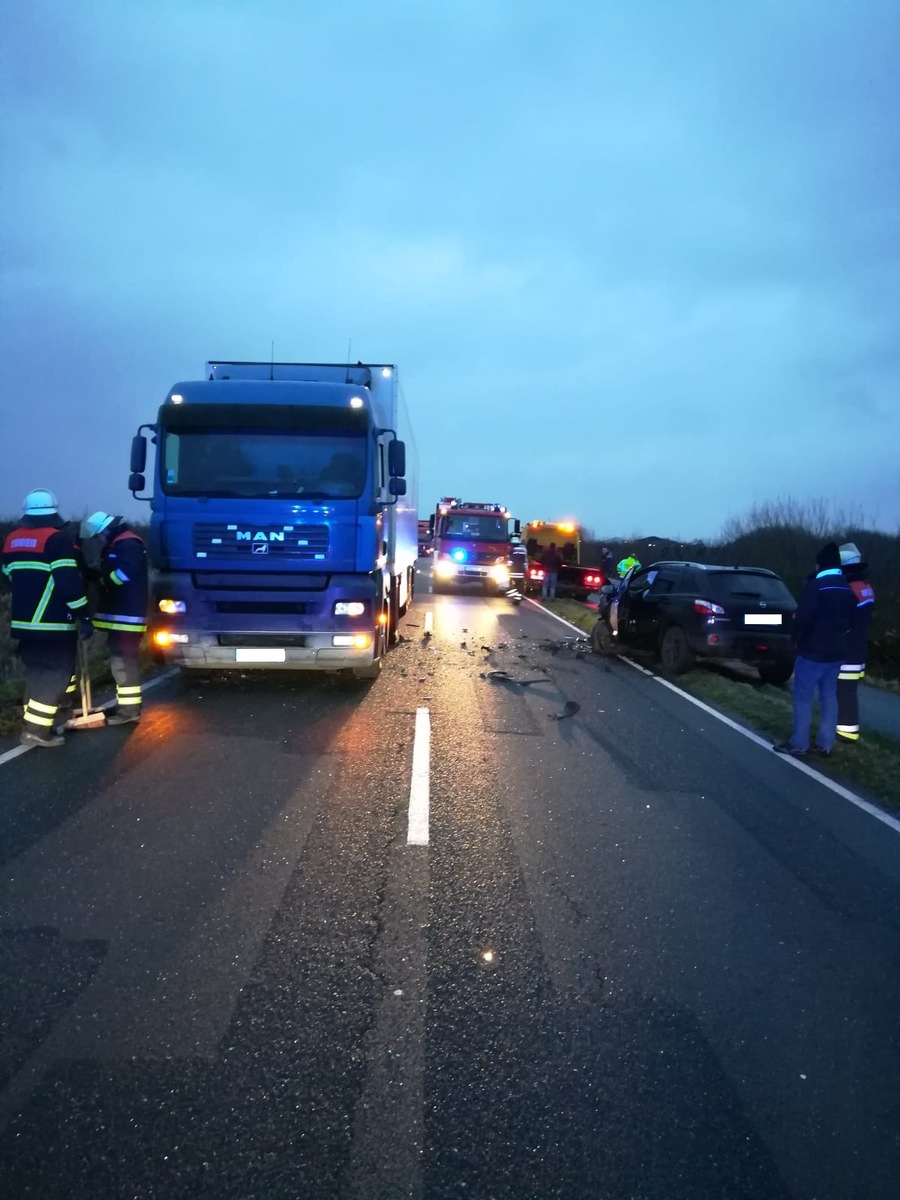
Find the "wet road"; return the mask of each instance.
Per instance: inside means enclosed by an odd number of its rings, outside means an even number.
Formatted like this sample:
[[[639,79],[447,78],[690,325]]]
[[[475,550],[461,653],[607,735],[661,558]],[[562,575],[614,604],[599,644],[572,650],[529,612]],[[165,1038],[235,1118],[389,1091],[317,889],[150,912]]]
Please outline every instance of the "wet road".
[[[369,689],[327,677],[252,676],[191,686],[176,678],[155,689],[142,726],[78,734],[61,753],[30,753],[0,765],[0,1195],[46,1197],[268,1197],[765,1198],[894,1200],[900,1175],[900,834],[623,662],[587,659],[559,642],[569,631],[536,606],[474,596],[421,597],[381,677]]]

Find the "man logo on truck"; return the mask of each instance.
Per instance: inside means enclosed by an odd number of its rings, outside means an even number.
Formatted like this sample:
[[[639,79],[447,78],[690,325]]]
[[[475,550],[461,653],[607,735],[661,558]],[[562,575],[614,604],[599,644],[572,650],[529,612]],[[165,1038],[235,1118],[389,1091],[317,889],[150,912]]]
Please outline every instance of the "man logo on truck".
[[[236,536],[237,540],[241,540],[257,542],[273,542],[275,541],[284,542],[285,536],[283,532],[273,532],[257,531],[255,534],[250,531],[237,531]]]

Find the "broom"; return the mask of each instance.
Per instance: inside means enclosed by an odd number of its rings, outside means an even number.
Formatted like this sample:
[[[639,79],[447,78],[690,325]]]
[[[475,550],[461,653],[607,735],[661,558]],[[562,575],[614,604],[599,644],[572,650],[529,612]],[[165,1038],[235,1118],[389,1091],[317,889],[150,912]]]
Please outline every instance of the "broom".
[[[86,639],[78,638],[79,675],[80,689],[82,705],[81,715],[74,716],[65,723],[65,729],[78,729],[93,728],[104,726],[106,722],[104,711],[92,711],[91,684],[88,648]]]

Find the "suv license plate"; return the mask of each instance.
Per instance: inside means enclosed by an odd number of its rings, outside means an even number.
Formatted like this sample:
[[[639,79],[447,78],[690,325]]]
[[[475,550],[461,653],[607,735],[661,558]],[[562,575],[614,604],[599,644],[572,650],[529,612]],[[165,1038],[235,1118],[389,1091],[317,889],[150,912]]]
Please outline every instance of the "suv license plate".
[[[744,614],[745,625],[764,626],[779,626],[783,623],[781,614]]]
[[[234,661],[248,663],[286,662],[286,651],[282,648],[236,648]]]

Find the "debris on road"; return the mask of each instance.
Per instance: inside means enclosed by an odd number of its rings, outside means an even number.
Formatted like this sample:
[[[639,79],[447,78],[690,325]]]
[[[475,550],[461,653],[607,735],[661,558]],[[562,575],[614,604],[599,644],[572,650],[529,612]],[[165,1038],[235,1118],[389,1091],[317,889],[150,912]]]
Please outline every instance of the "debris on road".
[[[565,702],[563,712],[559,714],[550,714],[550,719],[560,721],[571,717],[580,711],[581,705],[577,702],[569,700]]]

